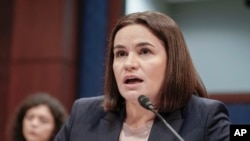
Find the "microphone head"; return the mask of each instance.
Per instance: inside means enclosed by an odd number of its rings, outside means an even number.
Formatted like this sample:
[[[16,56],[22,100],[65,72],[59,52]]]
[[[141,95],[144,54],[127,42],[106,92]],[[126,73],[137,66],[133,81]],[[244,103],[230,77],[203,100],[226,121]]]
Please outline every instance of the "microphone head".
[[[153,109],[153,106],[149,98],[143,95],[140,95],[138,98],[138,103],[139,101],[140,105],[146,109],[150,110]]]

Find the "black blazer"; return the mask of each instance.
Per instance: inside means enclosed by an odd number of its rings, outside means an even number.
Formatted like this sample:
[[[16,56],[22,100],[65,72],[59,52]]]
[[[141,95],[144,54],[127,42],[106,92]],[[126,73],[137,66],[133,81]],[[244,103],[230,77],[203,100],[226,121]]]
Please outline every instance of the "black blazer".
[[[219,101],[192,96],[188,104],[182,109],[172,113],[160,113],[174,129],[183,137],[185,141],[229,141],[229,126],[230,124],[228,112],[223,103],[219,102]],[[71,115],[67,121],[56,136],[54,141],[119,141],[119,137],[122,127],[125,115],[125,109],[115,113],[108,112],[104,112],[102,107],[100,106],[103,99],[101,95],[100,97],[85,98],[77,99],[72,108]],[[157,117],[153,124],[149,137],[148,141],[172,141],[177,140],[173,134],[164,125]]]

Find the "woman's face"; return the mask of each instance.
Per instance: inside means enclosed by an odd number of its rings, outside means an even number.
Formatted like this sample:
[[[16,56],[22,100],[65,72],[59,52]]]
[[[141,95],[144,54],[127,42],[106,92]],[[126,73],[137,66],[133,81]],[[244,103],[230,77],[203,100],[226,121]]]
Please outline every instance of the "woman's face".
[[[52,114],[50,111],[49,107],[45,105],[38,105],[27,110],[23,120],[23,132],[24,136],[27,141],[49,141],[52,135],[55,128],[55,122]]]
[[[114,58],[113,67],[114,73],[119,90],[121,94],[127,101],[136,102],[139,96],[143,94],[149,97],[153,102],[154,105],[160,99],[159,92],[162,85],[165,73],[167,58],[166,52],[162,41],[157,38],[149,29],[142,25],[136,24],[134,25],[129,25],[122,28],[118,31],[114,39]]]

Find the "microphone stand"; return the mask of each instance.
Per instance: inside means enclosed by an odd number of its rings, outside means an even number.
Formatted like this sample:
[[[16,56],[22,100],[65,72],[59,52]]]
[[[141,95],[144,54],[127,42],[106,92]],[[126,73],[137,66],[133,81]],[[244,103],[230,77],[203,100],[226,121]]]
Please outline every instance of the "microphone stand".
[[[167,126],[170,131],[177,137],[179,141],[184,141],[184,139],[173,129],[161,115],[153,108],[149,108],[149,110],[153,112],[165,125],[166,126]]]
[[[149,98],[143,95],[141,95],[138,97],[138,101],[142,107],[153,112],[164,124],[178,139],[180,141],[184,141],[184,139],[173,129],[161,115],[156,111],[151,102]]]

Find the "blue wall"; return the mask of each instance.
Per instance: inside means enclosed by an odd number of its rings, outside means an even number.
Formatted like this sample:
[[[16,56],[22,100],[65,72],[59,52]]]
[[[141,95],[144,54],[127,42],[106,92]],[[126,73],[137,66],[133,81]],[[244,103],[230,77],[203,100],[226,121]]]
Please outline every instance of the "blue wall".
[[[80,13],[81,17],[80,34],[80,55],[79,86],[79,90],[78,97],[86,97],[100,95],[102,94],[102,90],[104,77],[104,58],[107,42],[107,35],[108,5],[107,0],[84,0],[81,4],[81,9]]]
[[[231,122],[234,124],[250,124],[250,104],[244,103],[240,104],[226,104],[226,106],[228,109],[230,116]]]

